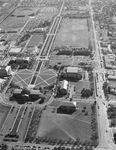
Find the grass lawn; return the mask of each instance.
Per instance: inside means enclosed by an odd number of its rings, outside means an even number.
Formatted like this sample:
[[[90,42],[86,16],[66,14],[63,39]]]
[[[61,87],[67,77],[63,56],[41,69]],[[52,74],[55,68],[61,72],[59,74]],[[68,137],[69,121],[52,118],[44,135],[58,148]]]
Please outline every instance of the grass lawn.
[[[28,19],[27,17],[22,17],[24,18],[20,17],[21,18],[17,17],[19,18],[15,17],[8,17],[0,26],[0,28],[2,28],[6,30],[11,29],[13,29],[22,28]]]
[[[22,8],[24,7],[20,7],[14,11],[13,14],[13,15],[17,15],[15,16],[19,15],[23,15],[27,16],[37,11],[37,8],[28,8],[26,7]]]
[[[109,85],[114,86],[116,86],[116,81],[114,80],[115,81],[109,80]]]
[[[43,137],[45,136],[53,138],[56,138],[64,140],[80,138],[82,141],[87,140],[89,140],[91,136],[91,108],[89,107],[92,107],[88,104],[88,107],[87,105],[87,104],[78,104],[77,106],[77,110],[74,114],[70,115],[62,114],[53,113],[53,108],[47,108],[43,113],[39,127],[37,134],[37,136]],[[87,106],[86,109],[86,111],[82,113],[83,106],[86,106]],[[85,116],[85,113],[87,110],[89,115]]]
[[[49,65],[53,67],[54,65],[58,65],[58,64],[60,61],[62,65],[65,66],[70,66],[72,61],[72,58],[70,56],[62,55],[60,56],[54,55],[53,54],[49,61]]]
[[[64,19],[61,25],[61,28],[56,38],[56,40],[55,45],[62,46],[67,46],[65,45],[69,46],[67,45],[71,46],[84,47],[88,48],[89,42],[89,34],[87,24],[87,20],[85,19]]]
[[[85,88],[86,89],[90,89],[90,82],[88,81],[83,81],[81,80],[77,82],[70,82],[70,86],[71,85],[75,87],[75,91],[73,95],[75,97],[79,97],[80,99],[82,89]]]
[[[88,89],[90,88],[90,82],[88,81],[83,81],[81,80],[77,82],[71,82],[71,84],[73,84],[76,88],[77,91],[81,91],[83,88]]]
[[[1,130],[3,123],[4,123],[10,109],[10,106],[5,106],[1,104],[0,105],[0,130]]]
[[[40,12],[43,13],[53,13],[58,12],[58,9],[57,8],[52,6],[53,7],[49,6],[47,7],[43,7],[42,9],[42,6]]]
[[[29,47],[32,46],[37,46],[41,44],[43,44],[43,35],[37,34],[35,35],[33,35],[27,46]]]
[[[109,94],[109,100],[116,101],[116,95]]]

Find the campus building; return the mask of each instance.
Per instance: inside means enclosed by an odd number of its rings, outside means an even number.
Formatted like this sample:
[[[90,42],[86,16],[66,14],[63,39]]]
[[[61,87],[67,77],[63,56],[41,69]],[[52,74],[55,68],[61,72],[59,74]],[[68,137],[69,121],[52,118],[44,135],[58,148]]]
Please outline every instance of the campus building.
[[[8,76],[12,74],[11,66],[1,66],[0,69],[0,78],[8,77]]]
[[[68,88],[68,81],[64,80],[61,82],[60,93],[63,95],[67,94]]]
[[[21,53],[22,49],[23,48],[17,47],[11,47],[9,51],[9,55],[11,56],[16,55]]]
[[[24,89],[15,89],[13,92],[11,97],[10,98],[11,101],[17,101],[19,103],[24,103],[29,101],[34,102],[40,98],[40,92],[38,90],[34,90],[30,89],[32,90]]]
[[[82,69],[78,67],[66,67],[68,68],[64,68],[62,75],[64,76],[64,78],[68,79],[72,79],[76,80],[79,79],[79,81],[82,77]]]
[[[68,102],[63,102],[59,107],[57,110],[57,113],[66,114],[73,114],[76,110],[76,105],[75,107],[74,103]]]

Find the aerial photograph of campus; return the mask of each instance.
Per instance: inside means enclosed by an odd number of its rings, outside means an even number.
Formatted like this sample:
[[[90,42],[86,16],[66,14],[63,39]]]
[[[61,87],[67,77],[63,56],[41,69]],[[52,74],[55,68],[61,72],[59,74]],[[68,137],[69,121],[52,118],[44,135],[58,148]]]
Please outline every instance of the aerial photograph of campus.
[[[116,51],[116,0],[0,0],[0,150],[116,150]]]

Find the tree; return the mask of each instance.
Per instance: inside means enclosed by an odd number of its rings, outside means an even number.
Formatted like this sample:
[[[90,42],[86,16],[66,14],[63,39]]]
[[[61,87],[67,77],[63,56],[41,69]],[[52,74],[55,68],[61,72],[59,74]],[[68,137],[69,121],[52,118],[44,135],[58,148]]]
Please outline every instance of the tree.
[[[8,150],[8,146],[5,144],[1,144],[1,149],[0,150]]]
[[[108,87],[108,83],[106,82],[104,82],[103,87],[104,93],[107,98],[108,98],[108,89],[109,91]]]
[[[114,139],[116,145],[116,133],[114,133]]]
[[[88,114],[88,112],[86,112],[85,115],[86,117]]]
[[[54,70],[58,70],[58,66],[56,65],[54,65],[53,68]]]
[[[83,88],[81,92],[81,97],[86,97],[87,98],[91,96],[92,96],[93,92],[91,89],[87,89]]]

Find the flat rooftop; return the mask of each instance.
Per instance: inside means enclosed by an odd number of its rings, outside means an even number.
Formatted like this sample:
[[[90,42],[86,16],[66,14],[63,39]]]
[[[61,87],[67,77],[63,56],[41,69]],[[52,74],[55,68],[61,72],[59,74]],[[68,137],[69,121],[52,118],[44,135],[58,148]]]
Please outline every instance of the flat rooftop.
[[[22,49],[23,48],[13,47],[9,50],[9,53],[20,53]]]

